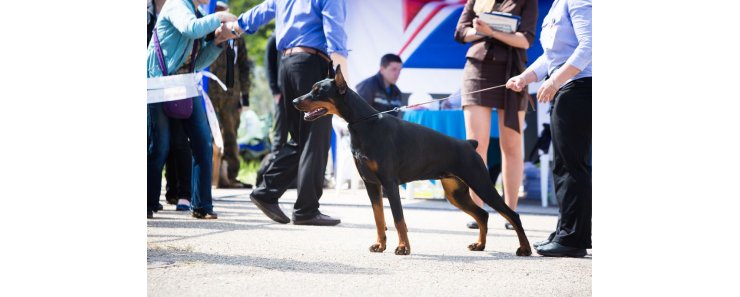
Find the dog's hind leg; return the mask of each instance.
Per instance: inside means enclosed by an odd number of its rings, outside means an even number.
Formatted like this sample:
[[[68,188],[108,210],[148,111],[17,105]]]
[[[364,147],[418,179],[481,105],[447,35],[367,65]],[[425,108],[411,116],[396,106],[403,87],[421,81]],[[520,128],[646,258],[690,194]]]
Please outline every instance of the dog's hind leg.
[[[467,246],[470,251],[483,251],[485,248],[487,232],[487,223],[489,216],[488,212],[487,212],[476,205],[473,201],[470,195],[468,186],[459,179],[453,176],[440,179],[445,192],[445,195],[450,203],[469,215],[475,220],[479,227],[479,234],[478,241]]]
[[[377,238],[376,243],[370,246],[369,250],[372,252],[383,252],[386,248],[386,236],[385,229],[386,231],[385,223],[383,205],[382,197],[381,192],[381,185],[372,183],[365,182],[366,190],[370,199],[373,211],[377,232]]]
[[[463,180],[472,190],[476,192],[481,199],[495,210],[513,226],[517,234],[520,245],[516,252],[516,256],[531,256],[531,250],[529,243],[521,223],[519,215],[507,206],[502,198],[496,191],[487,173],[485,166],[479,156],[476,155],[477,159],[472,165],[468,166],[468,170],[464,170],[460,172],[459,178]]]

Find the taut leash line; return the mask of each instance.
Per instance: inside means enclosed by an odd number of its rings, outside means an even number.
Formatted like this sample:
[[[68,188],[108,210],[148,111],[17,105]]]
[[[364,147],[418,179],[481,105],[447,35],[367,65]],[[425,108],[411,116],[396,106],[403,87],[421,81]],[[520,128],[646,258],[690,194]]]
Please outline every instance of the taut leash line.
[[[397,107],[387,111],[376,113],[372,115],[363,118],[351,124],[360,122],[382,114],[386,113],[402,111],[410,108],[431,103],[447,100],[454,96],[449,96],[444,98],[436,99],[430,101],[399,107]],[[506,86],[506,83],[501,85],[487,88],[470,92],[458,94],[460,96],[477,93],[489,90],[500,88]]]

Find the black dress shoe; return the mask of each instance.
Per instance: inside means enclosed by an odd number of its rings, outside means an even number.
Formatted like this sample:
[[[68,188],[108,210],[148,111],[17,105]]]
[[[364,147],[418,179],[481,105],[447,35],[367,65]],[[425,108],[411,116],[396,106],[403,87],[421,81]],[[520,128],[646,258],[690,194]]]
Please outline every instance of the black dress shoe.
[[[533,245],[534,248],[539,248],[537,247],[543,246],[550,243],[551,242],[548,238],[547,240],[539,241],[540,242],[535,242]]]
[[[474,221],[472,221],[467,223],[467,227],[471,229],[479,229],[479,225]]]
[[[164,209],[162,204],[160,203],[158,203],[157,210],[158,211],[162,210]]]
[[[290,222],[290,220],[282,211],[277,203],[273,204],[269,204],[258,200],[254,198],[250,195],[250,200],[268,217],[276,222],[283,224],[286,224]]]
[[[218,217],[217,213],[213,212],[214,211],[203,212],[193,211],[192,213],[192,217],[199,219],[217,219]]]
[[[582,249],[564,246],[556,242],[550,242],[550,243],[540,246],[535,249],[537,253],[543,256],[554,257],[584,257],[587,253],[586,249]]]
[[[153,211],[152,211],[148,209],[147,212],[148,212],[147,217],[147,219],[153,219]]]
[[[342,221],[340,219],[336,219],[321,213],[318,213],[315,217],[307,219],[299,220],[294,217],[292,222],[296,225],[306,225],[327,226],[333,226],[338,224]]]

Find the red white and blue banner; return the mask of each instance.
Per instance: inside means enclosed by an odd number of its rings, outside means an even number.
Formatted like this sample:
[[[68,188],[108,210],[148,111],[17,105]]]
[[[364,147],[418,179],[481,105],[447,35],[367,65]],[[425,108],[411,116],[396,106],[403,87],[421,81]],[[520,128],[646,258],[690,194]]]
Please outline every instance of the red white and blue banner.
[[[457,91],[460,87],[462,79],[462,69],[465,63],[465,54],[469,45],[455,42],[453,35],[466,0],[349,0],[347,4],[346,32],[348,37],[349,63],[351,83],[356,84],[360,81],[375,74],[379,68],[380,58],[387,53],[398,54],[404,62],[404,68],[397,84],[403,93],[415,93],[448,94]],[[539,24],[551,5],[552,0],[539,0]],[[537,41],[528,51],[530,63],[543,52]]]

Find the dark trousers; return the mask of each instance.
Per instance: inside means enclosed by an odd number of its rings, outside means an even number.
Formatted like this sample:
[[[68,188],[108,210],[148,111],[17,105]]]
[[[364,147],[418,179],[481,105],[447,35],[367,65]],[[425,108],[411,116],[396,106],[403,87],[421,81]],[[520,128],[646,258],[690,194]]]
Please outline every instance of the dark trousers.
[[[592,142],[592,100],[591,77],[571,81],[561,88],[555,96],[551,115],[552,139],[554,152],[553,165],[553,173],[555,189],[555,193],[559,203],[559,217],[555,233],[552,240],[563,245],[576,248],[591,248],[592,210],[592,183],[591,166],[589,162]]]
[[[273,141],[271,149],[272,153],[276,151],[286,143],[287,143],[288,133],[288,125],[286,119],[286,107],[284,103],[286,100],[285,96],[281,96],[280,101],[275,104],[275,114],[273,131]]]
[[[239,153],[239,146],[237,142],[237,131],[240,124],[240,97],[233,95],[229,92],[222,96],[214,96],[212,99],[220,126],[222,134],[224,148],[222,158],[228,165],[226,177],[221,176],[219,180],[227,180],[231,182],[237,181],[240,166]]]
[[[179,199],[185,199],[189,201],[191,196],[192,153],[189,142],[181,123],[179,119],[169,119],[170,125],[170,151],[165,164],[166,192],[165,196],[169,204],[176,204]]]
[[[281,82],[282,102],[285,109],[285,121],[290,137],[296,141],[297,146],[284,145],[265,167],[260,170],[262,176],[260,182],[251,194],[253,198],[268,203],[275,203],[287,189],[292,180],[297,178],[297,185],[298,195],[293,214],[295,219],[304,219],[314,217],[319,211],[319,199],[323,192],[323,183],[330,145],[331,129],[331,116],[324,116],[312,122],[304,121],[302,112],[298,111],[292,104],[292,100],[309,92],[313,84],[327,77],[330,67],[330,63],[319,56],[306,53],[299,53],[288,56],[282,57],[279,72],[279,78]]]
[[[275,103],[275,110],[274,123],[272,132],[273,136],[272,140],[271,151],[266,157],[270,160],[275,159],[275,156],[279,155],[281,150],[297,150],[297,146],[294,141],[288,142],[288,125],[286,120],[285,97],[281,96],[279,102]],[[256,184],[260,184],[262,181],[263,171],[268,168],[265,166],[260,168],[257,173]],[[294,180],[289,184],[293,185],[296,181]]]
[[[211,134],[203,102],[203,97],[193,97],[193,108],[192,115],[187,119],[181,120],[186,136],[190,139],[191,149],[193,156],[191,186],[191,209],[196,212],[205,213],[213,210],[211,191],[212,151]],[[164,113],[162,107],[163,103],[147,104],[148,110],[148,132],[147,181],[147,202],[148,210],[156,211],[161,190],[162,170],[170,149],[170,139],[171,135],[169,118]]]

